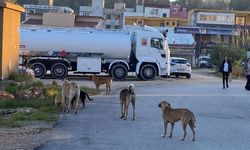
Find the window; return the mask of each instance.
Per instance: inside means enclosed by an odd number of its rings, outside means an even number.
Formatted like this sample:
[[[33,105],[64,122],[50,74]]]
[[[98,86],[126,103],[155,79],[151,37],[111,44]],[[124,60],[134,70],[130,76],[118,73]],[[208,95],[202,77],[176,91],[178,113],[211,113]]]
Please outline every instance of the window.
[[[185,59],[172,59],[173,64],[174,63],[181,64],[186,64],[187,62],[187,60]]]
[[[107,14],[106,17],[106,19],[111,19],[111,14]]]
[[[235,24],[240,25],[245,25],[245,17],[236,17],[235,22]]]
[[[163,50],[163,46],[164,44],[163,39],[153,38],[151,40],[151,47],[155,48],[159,50]]]
[[[169,22],[166,22],[167,27],[169,24]]]
[[[110,25],[106,25],[106,29],[110,29],[112,27]]]
[[[177,24],[174,22],[172,22],[172,26],[175,26]]]
[[[167,14],[165,13],[163,13],[163,18],[166,18],[167,16]]]
[[[175,13],[177,13],[177,8],[173,8],[172,12]]]

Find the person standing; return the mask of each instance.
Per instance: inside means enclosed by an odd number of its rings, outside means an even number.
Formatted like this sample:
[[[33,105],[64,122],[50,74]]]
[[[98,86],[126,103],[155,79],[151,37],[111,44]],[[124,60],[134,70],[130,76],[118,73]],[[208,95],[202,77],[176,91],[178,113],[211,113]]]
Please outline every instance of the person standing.
[[[227,58],[227,56],[225,56],[224,59],[221,64],[220,69],[221,74],[222,72],[223,82],[223,89],[225,89],[225,83],[226,85],[227,89],[229,87],[228,82],[228,77],[229,75],[232,71],[232,67],[231,63]]]
[[[247,90],[250,90],[250,59],[249,57],[246,65],[246,72],[247,82],[245,86],[246,91]]]

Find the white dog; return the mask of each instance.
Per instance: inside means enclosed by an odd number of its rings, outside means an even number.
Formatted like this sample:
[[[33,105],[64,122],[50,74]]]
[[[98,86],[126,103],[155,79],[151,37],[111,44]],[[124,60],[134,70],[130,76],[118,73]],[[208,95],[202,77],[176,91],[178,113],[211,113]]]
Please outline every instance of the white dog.
[[[62,100],[63,112],[68,111],[66,112],[70,112],[70,111],[72,107],[71,105],[74,105],[75,109],[75,114],[77,114],[77,110],[80,99],[80,88],[78,84],[74,82],[70,82],[66,79],[63,80],[62,89]],[[73,100],[76,99],[75,101]]]

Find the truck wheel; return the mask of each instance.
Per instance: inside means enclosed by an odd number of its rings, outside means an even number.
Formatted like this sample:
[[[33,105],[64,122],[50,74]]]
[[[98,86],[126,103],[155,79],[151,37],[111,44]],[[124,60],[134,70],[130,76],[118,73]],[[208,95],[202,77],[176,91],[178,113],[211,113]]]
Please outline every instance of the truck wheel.
[[[61,63],[54,63],[56,64],[52,65],[51,70],[52,77],[56,79],[62,79],[68,74],[68,70],[65,64]]]
[[[112,76],[114,80],[123,80],[127,77],[128,71],[126,67],[127,66],[125,66],[121,64],[116,64],[118,65],[113,66],[111,70],[111,76]]]
[[[142,66],[140,72],[140,77],[144,80],[154,80],[156,77],[156,69],[154,65],[148,64],[146,64]]]
[[[45,75],[47,71],[45,65],[43,63],[37,62],[38,63],[31,64],[31,69],[34,71],[36,79],[37,78],[43,78]]]

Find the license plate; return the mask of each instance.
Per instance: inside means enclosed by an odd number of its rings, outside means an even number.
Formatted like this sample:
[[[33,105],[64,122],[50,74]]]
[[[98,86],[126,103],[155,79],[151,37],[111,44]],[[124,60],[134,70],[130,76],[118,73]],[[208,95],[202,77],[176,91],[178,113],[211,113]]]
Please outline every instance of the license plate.
[[[177,71],[184,71],[184,69],[177,69]]]

